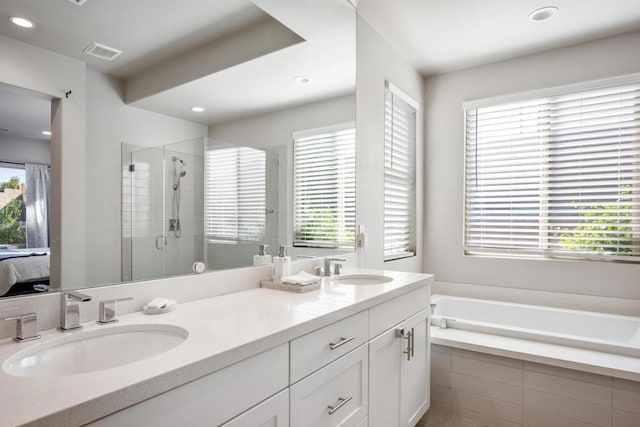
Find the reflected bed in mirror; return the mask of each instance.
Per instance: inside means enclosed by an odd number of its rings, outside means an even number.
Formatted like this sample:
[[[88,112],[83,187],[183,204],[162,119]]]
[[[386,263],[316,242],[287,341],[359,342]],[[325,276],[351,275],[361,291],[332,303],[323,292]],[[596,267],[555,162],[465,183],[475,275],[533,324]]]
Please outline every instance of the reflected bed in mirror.
[[[0,12],[9,16],[28,11],[35,22],[55,22],[31,34],[14,30],[9,23],[0,23],[0,46],[9,67],[0,70],[0,80],[49,94],[60,114],[49,114],[54,125],[52,167],[57,174],[52,201],[51,287],[65,290],[193,273],[193,262],[204,262],[208,271],[251,266],[260,244],[268,244],[268,253],[275,256],[278,245],[287,245],[290,256],[321,256],[354,251],[355,205],[354,191],[355,127],[355,10],[348,0],[301,2],[286,0],[187,0],[178,3],[166,0],[139,0],[135,7],[95,1],[79,8],[34,0],[5,0],[0,5]],[[86,55],[82,49],[91,43],[98,28],[121,54],[109,62]],[[146,183],[148,195],[134,192],[133,176],[152,163],[145,155],[162,165],[158,184]],[[200,141],[199,153],[174,147],[185,141]],[[148,9],[162,7],[164,13],[148,21]]]
[[[49,289],[50,264],[49,233],[50,164],[50,129],[51,101],[28,91],[0,84],[0,296],[12,296],[45,292]]]

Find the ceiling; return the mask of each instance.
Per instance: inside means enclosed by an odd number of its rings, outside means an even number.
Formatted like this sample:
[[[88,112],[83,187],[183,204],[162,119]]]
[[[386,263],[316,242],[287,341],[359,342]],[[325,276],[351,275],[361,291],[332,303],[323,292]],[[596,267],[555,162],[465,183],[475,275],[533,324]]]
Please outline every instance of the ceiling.
[[[425,75],[438,74],[560,47],[640,29],[640,0],[420,0],[358,0],[358,12],[390,41],[399,52]],[[548,21],[534,22],[528,20],[529,13],[544,6],[556,6],[560,11]]]
[[[249,26],[264,17],[264,12],[248,0],[89,0],[80,6],[69,0],[1,0],[0,5],[0,34],[86,62],[88,68],[122,78],[127,78],[144,69],[168,59],[178,54],[242,28]],[[93,42],[97,42],[122,51],[121,55],[111,62],[92,57],[84,53],[83,49]],[[7,19],[11,16],[21,16],[35,22],[35,28],[27,30],[14,25]]]

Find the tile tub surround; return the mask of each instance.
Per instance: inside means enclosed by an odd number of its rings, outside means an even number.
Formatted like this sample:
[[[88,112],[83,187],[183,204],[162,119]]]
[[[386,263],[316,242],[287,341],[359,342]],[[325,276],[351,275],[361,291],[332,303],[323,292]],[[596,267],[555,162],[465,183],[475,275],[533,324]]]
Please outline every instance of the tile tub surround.
[[[431,385],[431,408],[426,418],[421,421],[424,426],[473,426],[510,427],[514,426],[545,427],[640,427],[640,383],[596,374],[445,346],[432,344]]]
[[[296,294],[258,288],[180,304],[176,311],[161,316],[147,316],[138,312],[122,316],[117,326],[156,323],[176,325],[187,329],[190,335],[184,343],[172,350],[149,359],[112,369],[79,375],[47,378],[21,378],[0,372],[0,397],[6,410],[0,411],[0,426],[28,425],[33,426],[71,426],[84,424],[196,379],[381,303],[415,290],[424,289],[428,299],[428,287],[433,280],[433,275],[384,271],[352,270],[356,272],[385,274],[395,279],[391,282],[380,285],[354,286],[338,285],[325,281],[320,291],[301,294]],[[13,354],[39,342],[18,344],[4,338],[0,343],[0,360],[4,361]],[[41,343],[61,336],[55,330],[42,331]],[[93,320],[84,324],[86,331],[111,327],[98,325]],[[36,405],[29,396],[47,396],[37,399]]]

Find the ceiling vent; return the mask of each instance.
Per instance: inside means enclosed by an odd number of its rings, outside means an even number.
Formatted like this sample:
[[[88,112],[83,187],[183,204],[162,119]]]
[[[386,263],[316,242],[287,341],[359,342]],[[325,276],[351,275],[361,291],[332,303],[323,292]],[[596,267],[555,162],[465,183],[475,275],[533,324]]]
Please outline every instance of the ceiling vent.
[[[79,6],[81,6],[88,1],[86,0],[68,0],[75,4]]]
[[[86,47],[83,51],[88,54],[102,59],[111,61],[122,53],[122,51],[94,42],[90,45]]]

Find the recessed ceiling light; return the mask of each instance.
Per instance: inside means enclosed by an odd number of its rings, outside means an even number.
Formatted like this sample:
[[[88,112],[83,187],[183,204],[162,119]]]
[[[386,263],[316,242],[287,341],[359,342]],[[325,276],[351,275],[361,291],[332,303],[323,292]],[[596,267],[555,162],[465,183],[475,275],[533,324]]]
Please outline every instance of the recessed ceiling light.
[[[543,21],[548,19],[555,15],[558,11],[558,8],[553,6],[549,6],[538,9],[534,11],[529,14],[529,19],[534,22]]]
[[[293,78],[296,83],[302,84],[306,84],[310,82],[311,80],[312,79],[308,76],[304,75],[300,75]]]
[[[10,21],[16,25],[25,28],[31,28],[35,27],[35,24],[31,21],[25,18],[19,17],[9,17]]]
[[[48,136],[49,136],[53,134],[49,131],[42,131],[42,134]]]
[[[192,111],[200,113],[200,112],[204,112],[206,110],[202,107],[195,106],[191,108]]]

